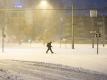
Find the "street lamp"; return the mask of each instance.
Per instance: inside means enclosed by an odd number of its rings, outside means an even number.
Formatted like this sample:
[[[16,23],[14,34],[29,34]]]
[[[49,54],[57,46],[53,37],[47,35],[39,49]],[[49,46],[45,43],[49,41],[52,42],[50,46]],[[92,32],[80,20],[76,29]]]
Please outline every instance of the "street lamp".
[[[38,6],[39,8],[44,10],[49,8],[53,8],[52,7],[49,3],[48,0],[41,0]]]

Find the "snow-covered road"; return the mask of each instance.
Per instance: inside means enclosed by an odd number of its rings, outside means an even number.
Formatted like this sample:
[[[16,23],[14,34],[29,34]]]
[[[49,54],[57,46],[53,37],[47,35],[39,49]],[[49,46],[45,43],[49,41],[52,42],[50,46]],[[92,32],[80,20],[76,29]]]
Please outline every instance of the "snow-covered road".
[[[54,45],[53,49],[56,54],[49,54],[51,53],[47,54],[45,53],[46,49],[46,46],[44,46],[40,44],[33,44],[29,46],[29,44],[24,44],[20,46],[17,46],[13,47],[15,46],[7,47],[6,46],[5,51],[4,53],[0,53],[0,60],[6,59],[13,60],[30,61],[44,62],[47,63],[60,64],[69,66],[74,67],[86,69],[93,71],[101,72],[102,73],[107,74],[107,46],[106,46],[103,48],[100,44],[99,49],[100,47],[99,51],[99,55],[96,54],[96,46],[93,50],[91,47],[91,43],[89,46],[89,44],[81,45],[82,44],[75,45],[75,49],[73,50],[71,49],[71,45],[62,45],[61,49],[59,45]]]
[[[77,68],[71,67],[55,64],[51,64],[39,62],[29,62],[25,61],[9,60],[0,60],[0,80],[107,80],[107,75],[101,74],[96,72],[85,70],[81,68]]]

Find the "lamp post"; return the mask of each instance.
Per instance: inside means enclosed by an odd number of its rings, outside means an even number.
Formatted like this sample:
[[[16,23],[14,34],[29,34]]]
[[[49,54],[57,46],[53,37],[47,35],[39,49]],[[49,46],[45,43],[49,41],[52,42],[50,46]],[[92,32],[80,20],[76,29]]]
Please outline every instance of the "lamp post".
[[[92,48],[94,48],[94,39],[96,32],[97,31],[90,31],[91,36],[92,40]]]
[[[3,24],[2,29],[2,54],[4,51],[4,40],[5,36],[4,32],[5,28]]]
[[[60,29],[60,49],[61,47],[63,36],[63,17],[61,17],[60,20],[61,24]]]
[[[103,23],[102,30],[103,38],[102,36],[103,40],[103,48],[105,45],[105,21],[104,23],[105,20],[103,15]]]
[[[96,32],[97,44],[97,56],[99,52],[99,38],[101,34],[99,32],[99,27],[96,23],[97,28]],[[93,18],[95,17],[96,19],[97,15],[97,10],[90,10],[90,17],[94,17]]]
[[[8,16],[7,13],[8,15],[7,10],[7,4],[8,4],[7,0],[5,2],[5,7],[6,5],[5,9],[4,20],[4,25],[2,27],[2,53],[4,53],[5,41],[5,36],[6,38],[5,31],[5,27],[7,27],[7,22],[8,18],[7,20]]]
[[[72,49],[74,49],[74,9],[73,11],[74,7],[73,2],[72,4]]]

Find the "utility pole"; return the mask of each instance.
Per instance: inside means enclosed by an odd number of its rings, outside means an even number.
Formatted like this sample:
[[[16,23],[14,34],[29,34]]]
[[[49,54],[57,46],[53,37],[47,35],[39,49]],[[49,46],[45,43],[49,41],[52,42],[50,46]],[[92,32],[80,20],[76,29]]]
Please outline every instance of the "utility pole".
[[[63,36],[63,17],[61,17],[60,20],[61,24],[60,29],[60,49],[62,45],[62,41],[61,43]]]
[[[102,37],[103,41],[102,39],[103,44],[103,48],[105,45],[105,24],[104,20],[105,22],[104,17],[103,15],[103,21],[102,32]]]
[[[4,51],[5,39],[6,35],[5,34],[5,27],[7,27],[7,17],[8,19],[7,12],[7,8],[8,10],[7,6],[7,2],[8,4],[7,0],[5,2],[5,7],[6,5],[5,9],[4,20],[4,25],[2,27],[2,53],[4,53]]]
[[[96,34],[97,36],[96,35],[97,39],[97,56],[99,52],[99,30],[98,21],[96,24],[97,28],[97,32]]]
[[[74,49],[74,6],[72,2],[72,49]]]
[[[2,53],[4,53],[4,38],[5,36],[4,31],[5,29],[3,24],[2,29]]]
[[[96,32],[97,31],[90,31],[91,36],[92,40],[92,48],[94,48],[94,43],[95,41],[94,40]]]
[[[95,34],[98,36],[96,36],[97,38],[97,54],[98,56],[99,48],[99,33]]]

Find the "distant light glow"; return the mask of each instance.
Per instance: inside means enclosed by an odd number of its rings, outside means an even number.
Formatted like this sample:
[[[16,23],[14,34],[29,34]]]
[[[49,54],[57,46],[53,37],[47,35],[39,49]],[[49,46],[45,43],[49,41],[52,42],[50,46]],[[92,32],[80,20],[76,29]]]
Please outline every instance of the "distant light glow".
[[[48,5],[46,4],[48,4],[46,0],[42,0],[41,3],[41,5],[46,6]]]
[[[45,9],[53,9],[53,6],[51,5],[49,0],[40,0],[38,4],[36,5],[35,6],[36,9],[43,9],[41,10],[45,11]]]
[[[41,0],[40,5],[40,6],[42,9],[46,9],[50,6],[49,5],[47,1],[48,0]]]
[[[16,3],[15,6],[17,8],[22,8],[23,7],[21,3]]]

